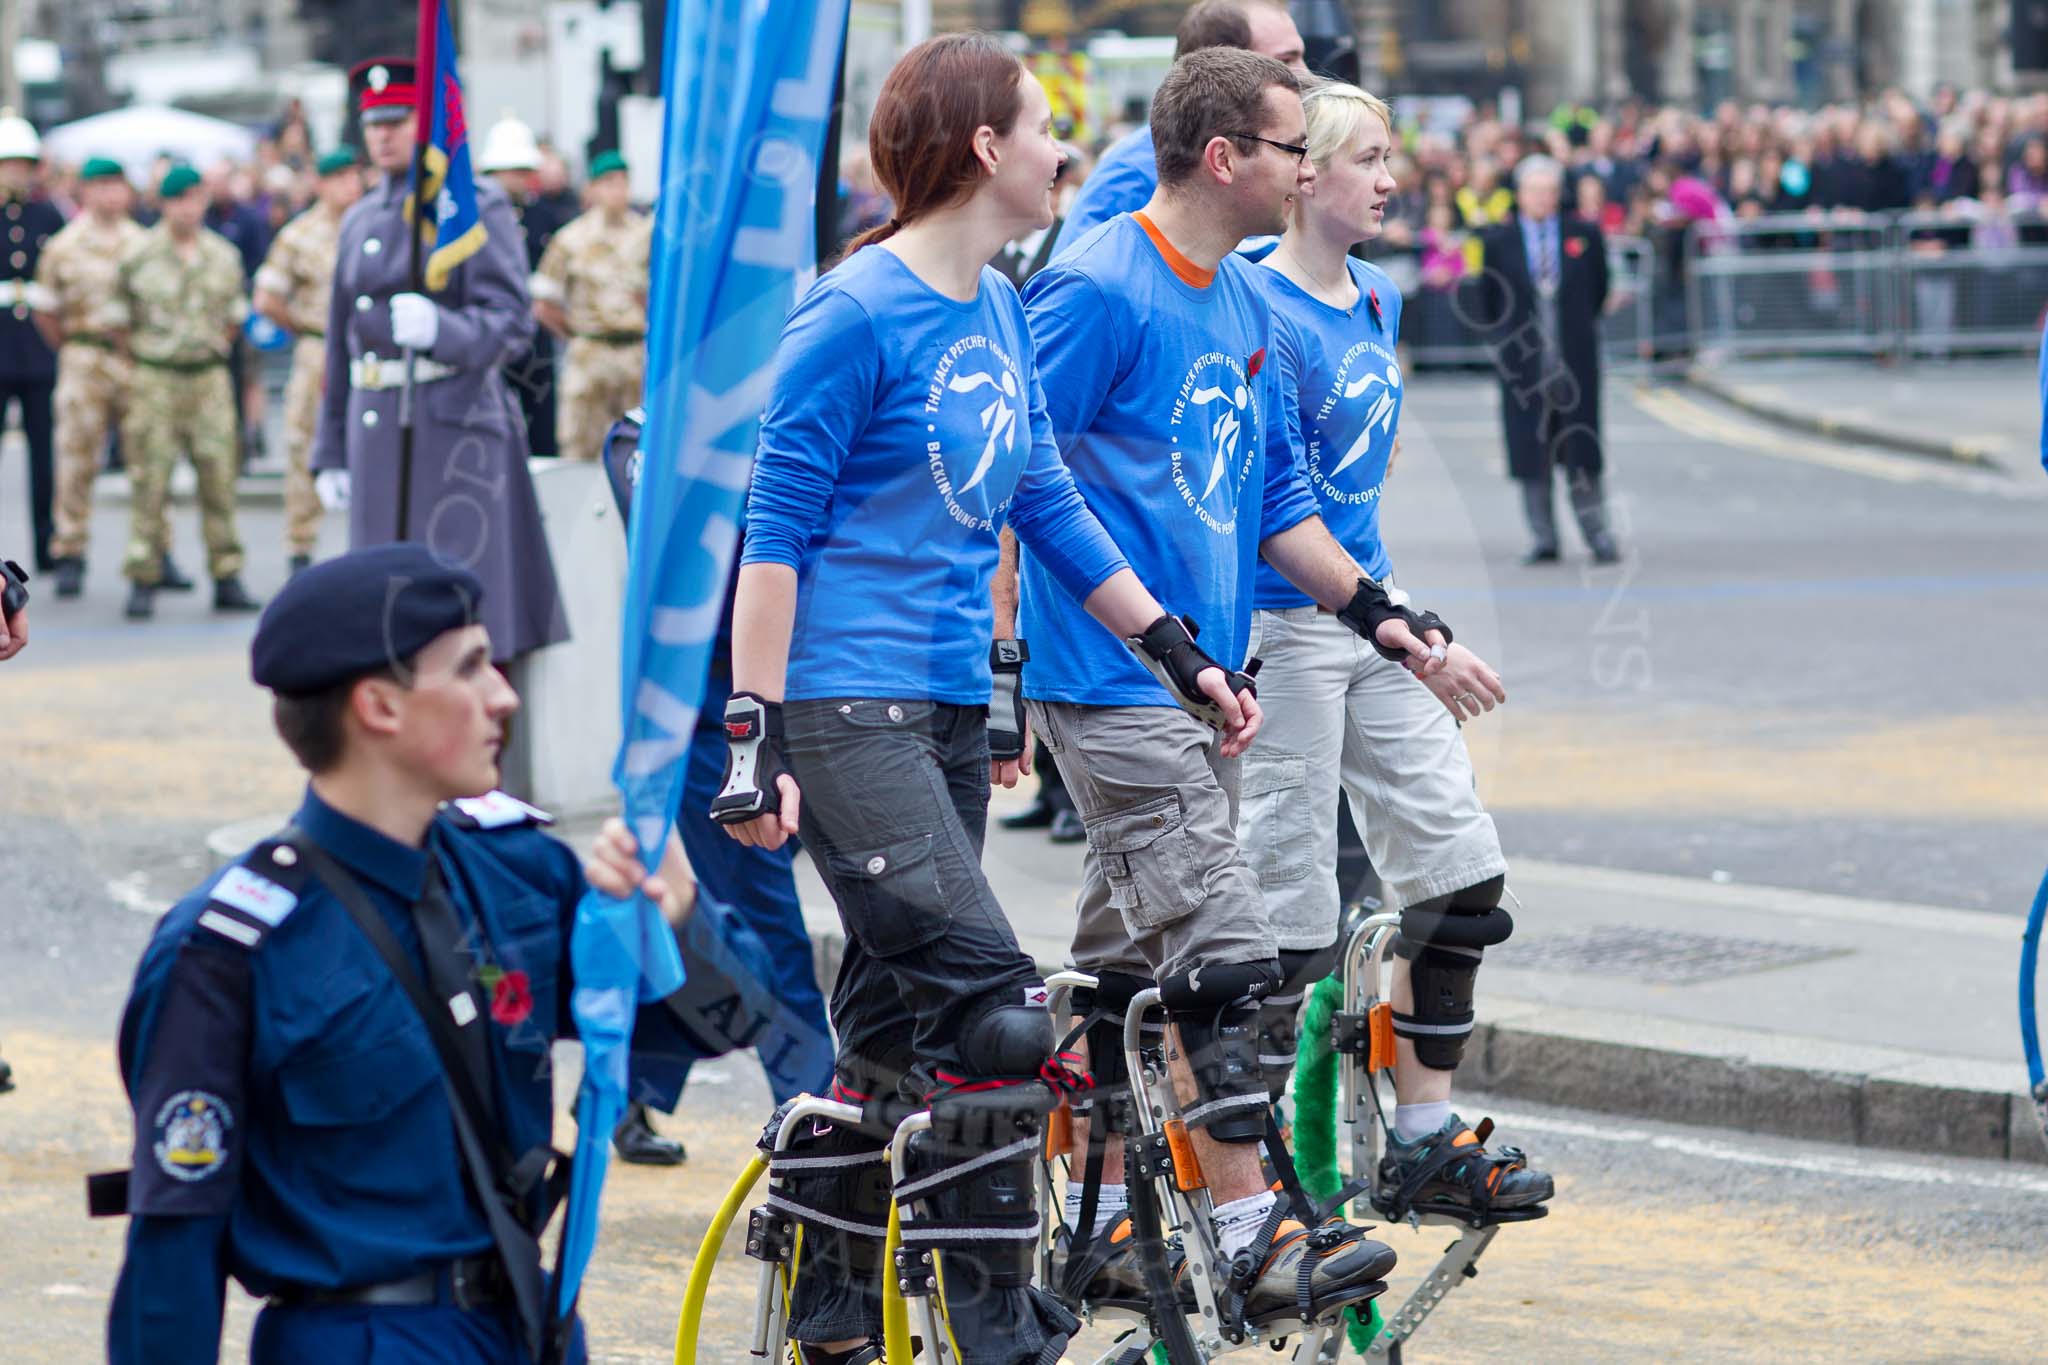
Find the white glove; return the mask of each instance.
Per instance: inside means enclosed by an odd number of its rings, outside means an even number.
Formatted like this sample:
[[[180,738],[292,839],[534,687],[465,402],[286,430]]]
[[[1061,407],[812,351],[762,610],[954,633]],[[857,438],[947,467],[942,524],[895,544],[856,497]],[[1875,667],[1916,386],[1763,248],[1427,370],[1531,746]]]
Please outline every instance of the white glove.
[[[328,469],[315,472],[314,478],[316,494],[323,508],[330,511],[346,510],[350,506],[351,490],[351,475],[347,469]]]
[[[438,336],[438,311],[434,303],[425,296],[414,293],[401,293],[393,296],[390,302],[390,311],[393,340],[402,348],[420,352],[430,352]]]

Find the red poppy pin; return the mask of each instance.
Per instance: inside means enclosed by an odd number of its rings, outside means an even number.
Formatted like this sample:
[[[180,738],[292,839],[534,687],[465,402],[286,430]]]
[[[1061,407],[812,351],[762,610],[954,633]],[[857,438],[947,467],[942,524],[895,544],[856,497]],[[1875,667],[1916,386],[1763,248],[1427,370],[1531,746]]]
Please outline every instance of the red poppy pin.
[[[490,1014],[494,1022],[509,1027],[523,1023],[532,1014],[533,1006],[528,975],[523,971],[513,970],[500,973],[490,986],[491,992]]]
[[[1573,237],[1565,240],[1564,249],[1567,256],[1574,258],[1578,258],[1584,253],[1586,246],[1585,238]]]
[[[1246,367],[1248,378],[1257,376],[1262,368],[1266,357],[1266,348],[1261,348],[1248,359]]]
[[[1380,301],[1378,298],[1376,289],[1368,291],[1367,295],[1370,313],[1375,326],[1378,330],[1384,330],[1384,320]]]

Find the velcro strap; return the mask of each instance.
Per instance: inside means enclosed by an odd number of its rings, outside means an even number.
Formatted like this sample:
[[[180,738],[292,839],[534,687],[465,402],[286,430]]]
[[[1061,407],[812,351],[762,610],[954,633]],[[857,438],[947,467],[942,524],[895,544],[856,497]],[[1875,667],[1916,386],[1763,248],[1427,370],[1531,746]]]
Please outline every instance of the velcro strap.
[[[769,1159],[770,1174],[774,1176],[792,1175],[818,1171],[881,1164],[886,1160],[886,1149],[876,1149],[871,1151],[819,1156],[800,1155],[793,1151],[771,1152]]]
[[[939,1248],[955,1247],[968,1248],[993,1243],[1029,1243],[1035,1246],[1042,1231],[1037,1215],[1024,1215],[1014,1220],[983,1219],[965,1220],[944,1220],[920,1219],[914,1223],[903,1223],[900,1228],[900,1239],[903,1245]]]
[[[860,1237],[881,1240],[886,1238],[887,1226],[885,1221],[871,1221],[850,1217],[842,1210],[828,1211],[794,1197],[790,1192],[779,1188],[771,1190],[765,1202],[766,1206],[788,1215],[803,1223],[828,1227]]]
[[[908,1181],[894,1189],[893,1196],[899,1205],[945,1191],[969,1180],[977,1173],[991,1166],[1027,1158],[1037,1151],[1041,1139],[1035,1133],[1002,1147],[985,1152],[973,1158]]]
[[[1396,1035],[1411,1039],[1439,1037],[1467,1037],[1473,1032],[1477,1012],[1468,1012],[1462,1016],[1450,1016],[1449,1022],[1424,1022],[1414,1015],[1392,1012],[1392,1028]]]

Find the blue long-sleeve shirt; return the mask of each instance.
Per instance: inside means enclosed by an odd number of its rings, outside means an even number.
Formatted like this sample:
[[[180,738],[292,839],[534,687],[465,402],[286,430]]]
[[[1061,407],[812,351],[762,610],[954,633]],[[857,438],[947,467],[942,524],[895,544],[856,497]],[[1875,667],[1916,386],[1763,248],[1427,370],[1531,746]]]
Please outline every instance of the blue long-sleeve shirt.
[[[1195,618],[1203,648],[1227,667],[1241,666],[1248,637],[1259,542],[1316,514],[1316,500],[1289,459],[1269,459],[1267,427],[1278,400],[1268,361],[1272,338],[1271,311],[1249,276],[1261,268],[1230,256],[1213,274],[1196,268],[1131,214],[1104,224],[1027,284],[1029,313],[1055,433],[1080,491],[1146,584],[1169,610]],[[1022,571],[1022,631],[1031,641],[1032,661],[1023,678],[1027,697],[1092,705],[1174,705],[1164,688],[1126,648],[1056,591],[1051,566],[1027,548]]]
[[[1148,122],[1106,148],[1082,187],[1061,227],[1048,261],[1055,262],[1095,228],[1119,215],[1143,209],[1158,187],[1155,142]]]
[[[1377,580],[1387,577],[1392,567],[1379,528],[1380,499],[1399,424],[1404,389],[1395,350],[1401,311],[1400,293],[1380,268],[1352,258],[1348,265],[1360,296],[1352,309],[1337,309],[1307,294],[1278,271],[1263,265],[1249,272],[1274,312],[1274,340],[1269,359],[1279,397],[1275,419],[1270,425],[1274,460],[1289,459],[1296,463],[1316,496],[1323,521],[1340,544]],[[1315,604],[1311,598],[1261,559],[1254,604],[1261,609],[1283,609]]]
[[[254,851],[172,908],[146,948],[122,1022],[118,1061],[136,1113],[127,1246],[109,1319],[108,1350],[113,1365],[215,1363],[227,1278],[261,1296],[292,1287],[356,1288],[410,1277],[494,1245],[464,1176],[437,1052],[418,1013],[343,906],[315,880],[288,887],[262,872]],[[574,851],[521,819],[498,828],[465,828],[454,814],[436,817],[423,849],[400,844],[334,809],[309,791],[294,823],[350,873],[425,978],[412,912],[432,858],[463,926],[484,1010],[489,1071],[503,1146],[515,1156],[546,1142],[553,1127],[551,1043],[573,1033],[568,936],[585,883]],[[641,1009],[633,1036],[636,1081],[648,1063],[696,1055],[675,1013],[661,1003]]]
[[[962,705],[986,705],[990,695],[991,581],[999,555],[998,532],[1007,522],[1071,600],[1083,600],[1126,562],[1077,491],[1055,442],[1024,310],[1011,283],[986,267],[975,299],[961,303],[932,290],[886,247],[865,248],[825,275],[793,310],[782,335],[774,389],[763,418],[741,562],[786,564],[798,570],[799,590],[786,682],[789,699],[853,696],[917,698]]]

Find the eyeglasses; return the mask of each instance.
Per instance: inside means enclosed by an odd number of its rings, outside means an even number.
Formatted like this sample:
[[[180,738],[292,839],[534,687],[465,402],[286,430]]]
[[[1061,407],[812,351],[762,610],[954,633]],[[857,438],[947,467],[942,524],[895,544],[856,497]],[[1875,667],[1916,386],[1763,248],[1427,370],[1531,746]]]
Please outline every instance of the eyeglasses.
[[[1308,153],[1309,147],[1283,143],[1254,134],[1244,133],[1226,133],[1225,136],[1258,142],[1293,155],[1299,165]]]

